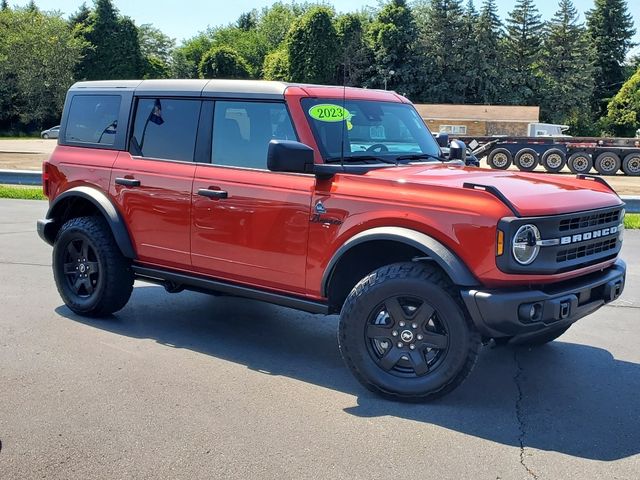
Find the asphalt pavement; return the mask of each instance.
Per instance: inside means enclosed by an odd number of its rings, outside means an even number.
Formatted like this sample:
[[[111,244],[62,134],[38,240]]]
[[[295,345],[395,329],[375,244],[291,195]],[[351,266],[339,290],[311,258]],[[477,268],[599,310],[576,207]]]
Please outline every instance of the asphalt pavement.
[[[45,202],[0,200],[0,479],[356,479],[638,479],[640,472],[640,232],[626,232],[623,254],[630,269],[623,298],[575,324],[559,341],[537,349],[503,347],[482,349],[477,367],[463,386],[450,395],[431,404],[406,405],[383,400],[361,388],[344,367],[336,343],[337,316],[311,315],[248,300],[214,297],[188,292],[170,295],[161,288],[138,282],[127,308],[107,320],[89,320],[72,314],[59,299],[51,274],[51,250],[35,234],[35,221],[47,210]]]

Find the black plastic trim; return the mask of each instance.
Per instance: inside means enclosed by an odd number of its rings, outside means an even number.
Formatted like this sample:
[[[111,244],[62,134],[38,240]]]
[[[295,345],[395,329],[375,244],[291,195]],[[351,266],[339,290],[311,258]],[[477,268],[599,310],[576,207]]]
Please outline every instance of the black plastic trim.
[[[505,205],[509,208],[516,217],[521,218],[521,215],[514,205],[508,199],[500,190],[493,186],[487,185],[468,182],[463,183],[463,188],[485,191],[491,194],[497,198]]]
[[[327,296],[328,289],[334,269],[344,254],[352,248],[363,243],[376,240],[388,240],[400,242],[418,249],[435,262],[448,274],[454,284],[461,286],[479,286],[479,282],[458,256],[437,240],[420,232],[402,227],[377,227],[357,234],[345,242],[333,255],[324,272],[321,285],[321,293],[323,297]]]
[[[109,225],[115,240],[123,255],[128,258],[135,259],[136,255],[135,251],[125,224],[116,208],[104,193],[94,188],[81,186],[70,189],[59,195],[51,205],[47,213],[46,218],[55,222],[58,228],[62,225],[58,225],[57,218],[64,213],[68,201],[78,197],[87,200],[97,207]],[[52,244],[55,239],[51,238],[46,241]],[[50,235],[54,229],[49,228]],[[43,233],[48,233],[44,229]]]
[[[191,275],[163,269],[134,265],[132,267],[137,279],[162,284],[168,281],[188,289],[208,293],[218,293],[252,299],[317,314],[328,314],[328,304],[313,301],[298,297],[252,288],[202,276]]]
[[[578,174],[577,173],[576,178],[580,180],[589,180],[594,181],[603,185],[610,189],[614,194],[620,198],[618,194],[605,179],[599,176],[584,174]]]

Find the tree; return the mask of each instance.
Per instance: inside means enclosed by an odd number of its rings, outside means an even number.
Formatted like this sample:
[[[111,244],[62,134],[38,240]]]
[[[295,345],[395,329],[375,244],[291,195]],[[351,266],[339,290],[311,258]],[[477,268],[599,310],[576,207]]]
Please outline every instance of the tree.
[[[621,86],[625,78],[623,64],[626,54],[633,45],[632,39],[635,32],[631,15],[628,12],[625,0],[595,0],[595,7],[587,13],[587,24],[592,43],[595,49],[596,56],[595,87],[593,97],[593,105],[596,112],[604,112],[607,102]]]
[[[199,70],[200,78],[214,78],[243,79],[250,78],[250,68],[246,61],[231,47],[214,47],[208,52],[204,56],[199,66]]]
[[[339,44],[337,33],[333,24],[333,11],[326,7],[315,7],[310,10],[293,25],[286,40],[290,69],[291,80],[297,82],[329,84],[335,83],[337,63],[336,54]]]
[[[144,60],[143,74],[144,78],[168,78],[171,73],[171,68],[172,52],[175,46],[175,40],[171,38],[158,29],[149,24],[143,24],[138,29],[138,39],[142,56]]]
[[[71,15],[69,19],[69,23],[71,27],[82,26],[86,26],[88,22],[91,11],[84,2],[83,2],[76,12]]]
[[[78,69],[78,77],[90,80],[111,79],[126,79],[139,78],[143,73],[143,60],[136,26],[129,18],[120,16],[110,0],[96,0],[95,9],[90,15],[87,24],[78,30],[80,36],[90,44]]]
[[[353,14],[347,14],[339,17],[336,23],[336,29],[340,46],[339,60],[340,66],[340,71],[338,74],[337,83],[343,83],[349,86],[362,86],[367,81],[371,71],[371,66],[373,62],[373,52],[367,42],[366,35],[362,19],[359,15]]]
[[[289,59],[287,50],[283,48],[283,49],[276,50],[266,56],[262,72],[263,70],[263,76],[265,80],[272,80],[287,81],[290,77],[290,72]]]
[[[2,0],[1,4],[0,5],[0,10],[5,11],[9,10],[9,7],[8,0]]]
[[[370,34],[375,60],[376,76],[375,81],[378,88],[383,87],[386,79],[388,88],[396,90],[402,93],[411,94],[418,91],[420,80],[417,74],[415,49],[417,33],[416,23],[411,10],[405,0],[392,0],[383,6],[370,27]]]
[[[502,47],[502,24],[497,12],[496,0],[484,0],[475,29],[476,53],[474,60],[477,64],[476,91],[476,102],[486,104],[499,103],[503,100],[502,96],[503,84],[502,80],[505,67],[503,63],[504,53]]]
[[[560,0],[559,9],[548,23],[546,27],[541,64],[541,69],[544,83],[541,99],[542,115],[545,120],[554,123],[564,123],[581,116],[591,117],[589,105],[593,90],[593,53],[589,44],[586,30],[583,25],[578,23],[578,14],[571,0]]]
[[[538,92],[540,85],[540,74],[539,67],[540,53],[542,42],[542,25],[538,11],[532,0],[518,0],[509,15],[507,22],[507,34],[504,42],[505,46],[506,59],[509,65],[509,70],[507,74],[507,80],[506,91],[511,93],[507,99],[510,103],[522,105],[533,105],[539,103]]]
[[[609,103],[607,109],[607,115],[605,121],[608,130],[619,136],[631,137],[635,135],[636,130],[640,128],[640,67],[629,80],[625,82],[620,90]]]
[[[172,75],[178,78],[198,78],[199,74],[198,68],[204,56],[213,46],[213,42],[208,32],[201,32],[194,37],[186,41],[179,47],[174,50],[172,56]]]

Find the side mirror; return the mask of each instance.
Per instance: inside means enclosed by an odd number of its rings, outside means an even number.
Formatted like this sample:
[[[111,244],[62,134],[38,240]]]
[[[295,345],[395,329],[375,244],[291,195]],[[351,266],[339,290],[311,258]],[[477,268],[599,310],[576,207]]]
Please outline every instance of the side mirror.
[[[314,153],[313,149],[306,145],[299,142],[286,140],[271,140],[269,144],[267,158],[267,166],[270,171],[279,172],[313,173],[314,161]]]
[[[452,140],[450,144],[449,151],[449,160],[464,160],[466,157],[466,147],[465,143],[459,140]]]
[[[436,134],[435,138],[437,142],[440,147],[444,148],[448,147],[449,143],[449,135],[446,133],[440,133]]]

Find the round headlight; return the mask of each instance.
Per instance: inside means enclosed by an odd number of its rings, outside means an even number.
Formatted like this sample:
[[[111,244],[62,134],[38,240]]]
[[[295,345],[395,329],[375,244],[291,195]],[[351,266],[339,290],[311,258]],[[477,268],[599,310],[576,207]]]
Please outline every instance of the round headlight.
[[[512,249],[513,255],[517,262],[523,265],[527,265],[533,262],[539,253],[540,247],[538,244],[541,238],[539,230],[535,225],[528,224],[520,227],[517,231],[513,239]]]

